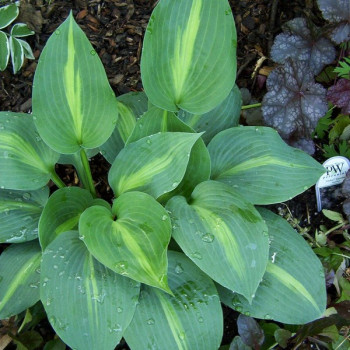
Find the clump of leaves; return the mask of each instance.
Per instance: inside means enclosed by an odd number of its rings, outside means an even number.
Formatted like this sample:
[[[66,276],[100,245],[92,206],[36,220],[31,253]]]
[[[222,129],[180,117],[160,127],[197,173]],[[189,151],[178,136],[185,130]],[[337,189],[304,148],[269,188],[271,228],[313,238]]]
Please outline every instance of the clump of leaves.
[[[283,27],[283,33],[279,34],[275,39],[271,51],[271,57],[275,62],[284,63],[288,57],[295,61],[302,61],[308,66],[310,71],[317,75],[322,70],[325,65],[332,63],[336,55],[335,49],[331,41],[324,36],[321,30],[309,21],[304,18],[296,18],[286,23]]]
[[[20,70],[24,62],[24,58],[30,59],[34,59],[33,53],[28,43],[20,38],[29,36],[34,34],[34,32],[28,28],[26,24],[21,23],[17,23],[12,26],[10,34],[0,30],[0,70],[2,71],[6,69],[10,56],[12,61],[13,72],[16,73]],[[0,29],[3,29],[7,27],[17,18],[19,11],[18,2],[0,7]]]
[[[350,40],[350,4],[348,0],[318,0],[318,4],[324,18],[333,24],[333,27],[331,31],[331,38],[335,43],[339,44]]]
[[[309,139],[316,126],[319,119],[326,114],[328,107],[326,100],[326,90],[321,84],[315,83],[314,76],[306,63],[289,59],[283,64],[271,72],[267,80],[267,92],[263,100],[262,110],[265,124],[274,127],[281,135],[286,140],[290,141],[304,139]]]
[[[235,88],[236,64],[236,35],[232,13],[227,0],[160,0],[154,10],[146,31],[141,61],[141,73],[145,92],[115,97],[98,56],[71,14],[50,38],[42,52],[35,74],[33,89],[33,115],[0,111],[0,241],[11,245],[0,255],[0,319],[20,313],[40,300],[52,327],[62,340],[74,349],[114,349],[123,337],[132,350],[148,348],[214,350],[219,347],[223,331],[222,301],[237,311],[256,317],[295,324],[305,323],[321,317],[326,307],[326,295],[323,269],[319,260],[305,241],[283,219],[266,209],[254,207],[290,199],[313,185],[324,171],[323,167],[308,155],[285,144],[274,129],[266,127],[235,127],[238,117],[226,106],[240,105],[239,91]],[[99,150],[111,164],[107,180],[115,196],[112,204],[99,197],[88,160]],[[77,171],[81,187],[67,187],[54,170],[57,162],[73,164]],[[47,184],[50,179],[59,187],[51,195]],[[204,140],[202,136],[207,128],[215,130]]]
[[[327,95],[327,99],[340,109],[341,107],[341,113],[346,114],[350,114],[350,80],[348,79],[339,79],[335,84],[328,89]]]

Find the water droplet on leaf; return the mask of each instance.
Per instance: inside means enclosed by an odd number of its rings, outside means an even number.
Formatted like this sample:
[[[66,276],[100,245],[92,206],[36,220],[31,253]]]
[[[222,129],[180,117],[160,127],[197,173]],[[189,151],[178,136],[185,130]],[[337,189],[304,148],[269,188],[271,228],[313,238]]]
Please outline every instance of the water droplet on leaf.
[[[202,241],[208,243],[212,243],[214,240],[214,235],[211,234],[211,233],[207,233],[202,236]]]
[[[150,325],[154,325],[155,324],[155,320],[152,318],[151,318],[147,320],[147,324]]]
[[[180,265],[182,264],[177,264],[175,267],[175,273],[180,274],[184,271],[182,266]]]

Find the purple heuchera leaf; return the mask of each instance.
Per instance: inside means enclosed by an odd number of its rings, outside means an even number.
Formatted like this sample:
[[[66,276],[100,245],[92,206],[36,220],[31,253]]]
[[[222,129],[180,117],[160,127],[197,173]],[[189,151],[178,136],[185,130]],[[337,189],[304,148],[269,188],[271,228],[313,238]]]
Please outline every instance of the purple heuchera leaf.
[[[308,27],[305,18],[296,18],[286,23],[283,27],[283,32],[277,36],[271,49],[271,57],[275,62],[284,63],[287,58],[291,58],[296,61],[303,61],[309,64],[310,68],[314,73],[316,75],[322,70],[324,66],[331,63],[335,58],[336,53],[331,41],[324,37],[314,37],[313,33],[318,31],[316,26],[312,32]]]
[[[340,108],[341,108],[341,113],[344,114],[350,114],[350,80],[346,79],[339,79],[336,84],[329,88],[329,89],[327,93],[327,99],[335,105]]]
[[[292,140],[289,142],[290,146],[301,149],[305,152],[309,154],[309,155],[313,155],[315,152],[315,146],[314,142],[310,139],[306,139],[302,138],[302,139],[295,140],[297,141]]]
[[[320,84],[316,84],[312,73],[304,62],[295,62],[291,60],[287,60],[283,66],[279,66],[271,72],[267,80],[267,92],[263,98],[262,107],[264,123],[276,129],[286,141],[293,139],[294,141],[302,138],[309,139],[316,126],[319,119],[324,116],[328,109],[326,97],[326,91]]]
[[[318,0],[318,4],[324,18],[329,21],[333,23],[337,23],[337,26],[333,30],[331,34],[332,40],[338,44],[342,42],[350,40],[350,0]]]

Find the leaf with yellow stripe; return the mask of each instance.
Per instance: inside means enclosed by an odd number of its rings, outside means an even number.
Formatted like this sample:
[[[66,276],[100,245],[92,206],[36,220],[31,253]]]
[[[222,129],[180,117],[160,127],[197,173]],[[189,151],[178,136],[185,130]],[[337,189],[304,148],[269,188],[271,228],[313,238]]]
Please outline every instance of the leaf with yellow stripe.
[[[78,231],[68,231],[63,233],[47,247],[43,254],[43,259],[41,267],[41,280],[40,297],[50,322],[55,331],[63,341],[73,349],[96,349],[113,350],[120,341],[126,328],[129,324],[133,316],[138,298],[140,285],[132,280],[115,273],[94,259],[78,236]]]
[[[241,296],[226,289],[218,286],[221,299],[227,306],[256,318],[272,319],[279,322],[290,324],[305,324],[321,317],[326,309],[326,300],[325,277],[322,265],[320,261],[306,242],[286,221],[279,216],[265,209],[259,208],[259,211],[266,222],[269,229],[269,235],[271,244],[269,254],[270,256],[266,271],[253,299],[251,304]]]
[[[231,186],[244,197],[254,204],[270,204],[285,201],[301,193],[313,185],[325,171],[324,167],[307,154],[298,149],[290,147],[283,141],[275,130],[267,127],[235,127],[221,132],[215,136],[208,146],[212,164],[211,179],[225,183]]]
[[[40,264],[42,255],[40,247],[37,241],[32,241],[24,243],[11,245],[1,254],[0,259],[0,319],[8,318],[21,312],[35,304],[40,298],[39,294],[40,280]]]
[[[44,140],[51,148],[61,153],[75,153],[81,148],[96,148],[105,142],[113,132],[118,115],[117,101],[110,86],[100,59],[83,32],[75,22],[71,13],[64,23],[57,28],[55,32],[49,39],[40,57],[33,84],[33,112],[37,129]]]
[[[118,154],[124,147],[127,140],[133,131],[137,120],[139,119],[141,115],[147,111],[148,107],[148,102],[147,97],[144,92],[131,92],[117,97],[119,117],[115,128],[111,136],[100,148],[101,153],[108,162],[112,163]]]
[[[94,199],[89,191],[78,187],[65,187],[54,192],[50,197],[41,215],[39,223],[39,236],[40,244],[43,250],[61,233],[72,230],[77,230],[80,216],[84,211],[87,208],[94,205],[103,205],[108,208],[109,204],[101,199]]]
[[[243,295],[249,300],[251,300],[265,271],[268,258],[268,239],[267,228],[263,220],[252,204],[247,201],[230,187],[219,182],[208,181],[200,184],[195,188],[189,201],[181,196],[171,197],[166,206],[172,219],[173,231],[172,236],[189,258],[215,281]]]
[[[112,210],[99,206],[94,206],[86,209],[79,219],[79,233],[92,255],[104,265],[116,272],[143,283],[160,288],[171,293],[167,284],[167,258],[166,253],[171,234],[171,226],[170,219],[165,209],[150,195],[140,192],[130,192],[123,194],[114,201]]]
[[[169,285],[175,296],[168,295],[160,290],[146,286],[142,286],[139,303],[132,321],[123,336],[132,350],[156,349],[179,350],[215,350],[219,348],[223,331],[223,321],[221,305],[214,285],[210,278],[197,267],[183,253],[168,251],[169,266],[168,271]]]
[[[143,116],[139,118],[133,131],[127,141],[127,144],[134,142],[144,137],[152,135],[161,132],[182,132],[195,133],[195,131],[189,126],[180,120],[174,113],[155,107],[151,107]],[[164,202],[173,195],[180,194],[186,196],[190,195],[197,184],[210,178],[210,157],[202,138],[199,138],[194,145],[191,150],[190,156],[186,172],[182,180],[174,190],[158,198],[159,202]]]
[[[45,186],[54,173],[54,168],[55,164],[59,158],[59,154],[50,149],[42,140],[35,128],[32,115],[21,113],[0,112],[0,189],[28,190],[35,190]]]
[[[108,176],[109,183],[117,197],[127,191],[136,190],[145,192],[156,198],[175,189],[180,183],[184,177],[189,160],[191,149],[202,134],[178,132],[166,132],[145,137],[135,142],[128,144],[118,155],[113,163]]]
[[[36,239],[38,238],[38,225],[40,216],[47,201],[49,196],[49,188],[46,186],[38,190],[32,191],[0,190],[0,225],[1,229],[0,234],[0,243],[20,243]]]
[[[141,75],[146,94],[153,105],[171,111],[182,109],[195,114],[202,114],[212,109],[225,99],[234,85],[236,74],[236,52],[237,40],[235,26],[230,6],[227,0],[163,0],[158,3],[152,14],[146,30],[141,61]]]

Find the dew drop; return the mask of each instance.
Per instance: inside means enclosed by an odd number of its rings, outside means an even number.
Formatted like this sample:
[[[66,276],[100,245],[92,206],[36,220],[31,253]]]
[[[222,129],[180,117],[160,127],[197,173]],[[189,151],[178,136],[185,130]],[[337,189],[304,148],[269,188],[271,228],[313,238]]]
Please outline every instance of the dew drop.
[[[167,220],[168,216],[167,215],[163,215],[162,217],[162,221],[163,221]]]
[[[0,189],[5,189],[5,187],[4,186],[0,186]]]
[[[96,51],[95,50],[91,50],[90,53],[91,55],[95,56],[96,55]]]
[[[195,252],[191,254],[191,257],[195,259],[200,260],[202,259],[202,255],[198,252]]]
[[[203,235],[201,239],[202,239],[203,242],[208,243],[212,243],[214,240],[214,235],[211,234],[211,233],[207,233]]]
[[[117,307],[117,312],[119,313],[123,312],[123,308],[119,307]]]
[[[182,340],[184,340],[186,336],[185,333],[186,332],[180,332],[179,334],[179,338]]]
[[[127,273],[128,263],[125,261],[120,261],[115,264],[115,266],[116,272],[122,275],[127,275]]]
[[[23,199],[28,200],[31,198],[31,194],[29,193],[24,193],[23,195]]]
[[[204,321],[203,317],[199,317],[198,320],[199,323],[203,323]]]
[[[267,313],[264,317],[265,320],[267,320],[271,319],[271,316],[268,314]]]
[[[146,141],[147,144],[150,145],[152,144],[151,138],[150,140],[149,137]]]
[[[151,318],[147,320],[147,324],[150,325],[154,325],[155,324],[155,320],[152,318]]]
[[[246,311],[242,313],[246,316],[250,316],[250,312]]]
[[[180,265],[182,264],[177,264],[175,267],[175,273],[177,274],[181,274],[184,270],[182,266]]]
[[[56,35],[60,35],[61,34],[60,29],[56,29],[55,32]]]

